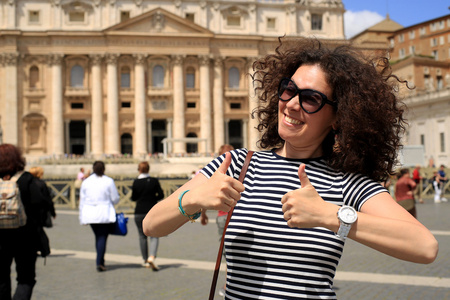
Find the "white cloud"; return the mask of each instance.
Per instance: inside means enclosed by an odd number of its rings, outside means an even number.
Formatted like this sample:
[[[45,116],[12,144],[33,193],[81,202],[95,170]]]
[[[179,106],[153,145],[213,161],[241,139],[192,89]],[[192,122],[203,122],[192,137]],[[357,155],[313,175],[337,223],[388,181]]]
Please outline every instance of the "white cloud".
[[[359,11],[355,12],[351,11],[346,11],[344,14],[344,24],[345,34],[346,38],[350,38],[353,36],[378,23],[385,18],[376,12],[364,10],[365,11]]]

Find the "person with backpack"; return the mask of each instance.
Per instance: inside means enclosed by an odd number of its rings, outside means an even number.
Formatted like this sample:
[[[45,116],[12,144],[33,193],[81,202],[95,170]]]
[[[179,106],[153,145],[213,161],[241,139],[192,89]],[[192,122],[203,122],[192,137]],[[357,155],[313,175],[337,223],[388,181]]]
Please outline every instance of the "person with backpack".
[[[37,252],[40,247],[40,231],[42,228],[42,224],[40,216],[43,203],[40,202],[40,197],[34,197],[38,191],[34,181],[34,177],[28,172],[24,171],[26,163],[24,158],[20,149],[11,144],[0,144],[0,191],[7,190],[8,185],[12,182],[16,182],[12,192],[7,192],[12,197],[3,197],[6,193],[2,193],[2,207],[8,206],[8,201],[16,201],[18,204],[17,214],[19,217],[17,222],[15,222],[15,215],[6,216],[3,212],[0,216],[0,299],[4,300],[17,299],[31,299],[33,288],[36,283],[36,269]],[[11,299],[11,266],[14,258],[17,276],[17,286],[13,296]],[[18,189],[18,193],[13,191]],[[13,212],[14,208],[9,210]]]

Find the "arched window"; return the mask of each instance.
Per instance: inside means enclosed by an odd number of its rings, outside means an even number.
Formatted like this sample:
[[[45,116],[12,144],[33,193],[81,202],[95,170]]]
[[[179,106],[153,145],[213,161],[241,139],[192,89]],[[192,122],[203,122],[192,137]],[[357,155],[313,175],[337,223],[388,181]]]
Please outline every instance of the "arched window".
[[[38,67],[34,66],[32,66],[29,71],[29,88],[37,88],[39,85],[39,71]]]
[[[153,68],[152,75],[152,85],[153,87],[162,88],[164,87],[164,69],[161,65],[157,65]]]
[[[186,70],[186,88],[195,88],[195,69],[192,67],[188,67]]]
[[[232,89],[239,89],[240,83],[240,76],[239,71],[236,67],[232,67],[229,69],[228,78],[228,87]]]
[[[122,88],[130,88],[130,74],[131,72],[129,67],[127,66],[125,66],[121,68],[121,83],[120,83]]]
[[[70,74],[70,86],[73,87],[79,88],[84,86],[84,70],[80,65],[76,65],[72,67]]]

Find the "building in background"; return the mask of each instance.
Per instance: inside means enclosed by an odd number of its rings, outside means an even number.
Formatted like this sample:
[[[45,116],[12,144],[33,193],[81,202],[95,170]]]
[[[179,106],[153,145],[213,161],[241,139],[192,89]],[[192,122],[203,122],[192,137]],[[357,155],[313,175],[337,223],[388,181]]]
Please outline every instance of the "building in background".
[[[137,156],[163,152],[162,140],[166,139],[169,154],[182,155],[193,152],[212,153],[222,144],[229,143],[236,147],[255,148],[259,137],[250,114],[256,104],[251,80],[248,75],[256,58],[274,50],[279,36],[313,36],[337,43],[344,43],[343,15],[345,11],[341,0],[230,1],[212,0],[173,0],[161,1],[139,0],[109,0],[77,1],[59,0],[37,1],[10,0],[0,2],[0,75],[3,79],[0,85],[0,108],[1,142],[17,144],[27,155],[59,157],[66,154],[85,155],[95,157],[128,153]]]
[[[441,17],[407,27],[401,26],[388,18],[364,31],[352,38],[353,42],[370,51],[381,49],[383,44],[389,49],[393,72],[403,79],[408,81],[413,90],[404,89],[400,91],[408,108],[406,116],[409,126],[404,141],[406,146],[423,146],[426,166],[438,166],[442,164],[450,167],[450,15]]]

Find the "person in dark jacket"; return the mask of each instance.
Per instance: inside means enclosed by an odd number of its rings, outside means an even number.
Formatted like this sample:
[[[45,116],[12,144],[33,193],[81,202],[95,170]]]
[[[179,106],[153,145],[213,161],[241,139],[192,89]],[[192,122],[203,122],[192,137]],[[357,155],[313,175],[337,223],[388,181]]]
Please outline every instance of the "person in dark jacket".
[[[17,275],[17,286],[14,295],[12,299],[31,299],[33,288],[36,282],[35,278],[36,274],[35,269],[37,257],[37,252],[40,248],[39,230],[42,229],[42,223],[40,217],[40,211],[42,204],[39,197],[35,197],[39,192],[32,175],[28,172],[24,171],[25,165],[25,160],[19,148],[10,144],[0,144],[0,177],[4,180],[9,180],[14,176],[19,177],[17,183],[21,199],[25,209],[27,220],[25,225],[14,229],[0,229],[0,299],[5,300],[11,300],[11,267],[13,258],[15,262]]]
[[[52,200],[49,189],[46,183],[43,179],[44,171],[42,167],[36,166],[38,167],[31,167],[29,171],[35,178],[35,182],[37,185],[39,189],[40,193],[43,197],[42,201],[46,204],[46,208],[42,210],[41,215],[41,219],[43,223],[43,224],[50,223],[51,223],[51,218],[49,223],[47,219],[48,217],[47,213],[49,213],[51,217],[56,218],[56,214],[53,201]]]
[[[149,172],[149,166],[148,162],[144,161],[139,163],[138,168],[139,174],[138,178],[133,181],[132,192],[131,200],[136,201],[135,214],[135,221],[139,235],[139,241],[141,253],[144,261],[143,266],[158,272],[159,268],[155,262],[159,243],[159,238],[155,237],[150,237],[150,254],[148,247],[148,238],[144,233],[142,227],[142,222],[149,210],[160,200],[164,198],[164,193],[157,178],[150,177]]]

